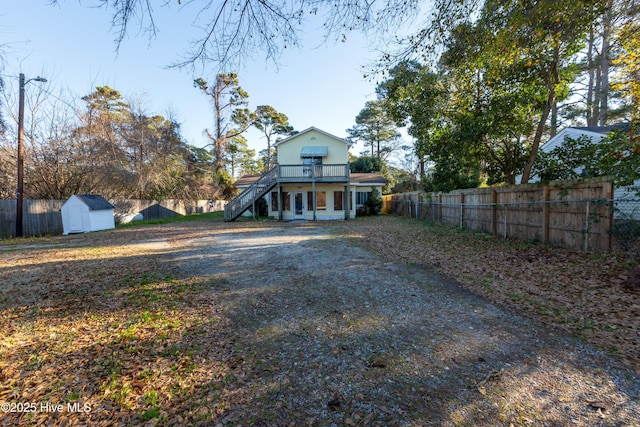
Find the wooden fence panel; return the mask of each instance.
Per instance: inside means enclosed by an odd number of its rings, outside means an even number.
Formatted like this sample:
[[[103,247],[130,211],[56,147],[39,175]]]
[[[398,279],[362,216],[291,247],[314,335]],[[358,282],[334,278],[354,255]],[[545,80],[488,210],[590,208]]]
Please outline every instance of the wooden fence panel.
[[[141,213],[145,219],[168,218],[179,215],[187,215],[197,213],[208,213],[222,211],[226,202],[221,200],[198,200],[194,201],[172,200],[157,201],[151,200],[135,200],[113,200],[109,201],[115,206],[114,212],[121,215]],[[23,233],[24,237],[48,235],[59,235],[63,233],[61,210],[62,206],[66,200],[24,200]],[[0,200],[0,239],[15,237],[16,213],[16,200],[12,199],[8,200]]]
[[[559,182],[548,185],[525,185],[479,189],[459,190],[448,193],[434,193],[417,196],[419,207],[407,208],[407,201],[416,198],[415,192],[383,196],[384,211],[405,215],[412,210],[422,212],[419,217],[429,220],[443,222],[457,226],[489,232],[503,237],[532,241],[539,241],[565,247],[599,251],[609,250],[611,245],[611,231],[613,223],[611,200],[613,196],[613,184],[600,180],[574,182]]]
[[[12,200],[0,200],[0,238],[7,238],[15,235],[16,221],[16,199]]]

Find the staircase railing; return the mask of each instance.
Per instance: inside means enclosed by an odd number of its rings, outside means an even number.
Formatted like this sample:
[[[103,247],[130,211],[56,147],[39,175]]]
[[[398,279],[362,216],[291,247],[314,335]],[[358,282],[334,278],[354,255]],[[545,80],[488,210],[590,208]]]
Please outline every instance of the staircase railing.
[[[253,203],[263,196],[276,185],[278,176],[278,165],[261,176],[258,180],[225,205],[224,220],[227,221],[233,221],[249,208],[253,205]]]

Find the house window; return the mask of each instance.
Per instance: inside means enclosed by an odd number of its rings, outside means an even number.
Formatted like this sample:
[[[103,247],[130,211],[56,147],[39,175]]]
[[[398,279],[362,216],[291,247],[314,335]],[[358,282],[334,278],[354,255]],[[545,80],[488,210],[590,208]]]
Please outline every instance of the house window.
[[[274,212],[278,212],[278,195],[277,191],[273,191],[270,193],[271,203],[271,211]],[[290,209],[290,200],[289,193],[287,192],[282,192],[282,196],[283,210],[285,211],[289,211]]]
[[[323,192],[316,192],[316,209],[319,210],[326,210],[326,192],[322,191]]]
[[[344,210],[344,191],[334,191],[334,211]],[[353,193],[351,190],[348,195],[351,197]],[[350,208],[353,209],[353,206],[350,205]]]
[[[371,197],[372,193],[373,192],[362,192],[358,191],[356,194],[356,204],[359,205],[364,205],[367,200]]]
[[[322,191],[318,191],[317,193],[316,191],[316,210],[326,210],[326,192]],[[312,208],[313,210],[313,192],[308,192],[307,195],[308,200],[307,201],[307,205],[311,211]]]
[[[282,192],[283,207],[283,211],[289,211],[291,210],[290,205],[290,193],[285,191]]]
[[[343,210],[344,198],[344,192],[342,191],[334,191],[334,211],[338,211]]]

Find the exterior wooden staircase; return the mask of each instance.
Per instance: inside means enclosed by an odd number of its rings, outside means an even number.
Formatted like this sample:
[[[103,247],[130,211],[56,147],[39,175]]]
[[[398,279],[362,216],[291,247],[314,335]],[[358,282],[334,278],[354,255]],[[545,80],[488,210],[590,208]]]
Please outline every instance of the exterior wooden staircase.
[[[278,165],[262,175],[258,180],[225,205],[224,218],[225,221],[233,221],[237,218],[257,201],[271,190],[276,185],[278,178]]]

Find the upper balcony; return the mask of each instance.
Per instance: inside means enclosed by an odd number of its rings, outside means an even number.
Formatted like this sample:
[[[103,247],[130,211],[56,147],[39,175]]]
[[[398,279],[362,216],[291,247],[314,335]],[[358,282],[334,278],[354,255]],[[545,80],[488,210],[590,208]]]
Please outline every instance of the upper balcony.
[[[349,164],[325,164],[321,165],[278,165],[278,176],[277,180],[282,183],[293,182],[347,182],[350,178],[350,171]]]

